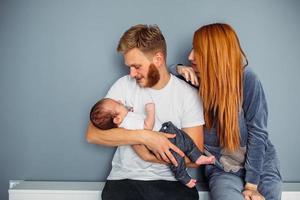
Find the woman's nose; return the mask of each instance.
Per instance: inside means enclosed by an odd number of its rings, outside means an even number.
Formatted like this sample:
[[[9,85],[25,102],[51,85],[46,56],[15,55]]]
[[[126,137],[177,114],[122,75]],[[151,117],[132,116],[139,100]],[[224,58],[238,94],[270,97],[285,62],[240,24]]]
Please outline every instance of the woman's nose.
[[[194,61],[194,50],[192,49],[188,57],[188,58],[190,61]]]

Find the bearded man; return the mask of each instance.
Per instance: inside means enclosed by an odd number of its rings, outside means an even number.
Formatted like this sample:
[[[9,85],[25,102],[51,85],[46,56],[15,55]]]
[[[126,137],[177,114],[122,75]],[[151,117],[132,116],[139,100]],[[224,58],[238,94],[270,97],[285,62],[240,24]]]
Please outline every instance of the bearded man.
[[[102,130],[98,129],[89,123],[86,134],[86,138],[88,142],[95,144],[110,146],[118,146],[112,161],[112,169],[107,179],[102,195],[102,200],[149,199],[163,200],[186,199],[199,199],[196,188],[189,188],[177,181],[171,171],[167,163],[178,164],[171,151],[174,151],[183,156],[185,155],[180,149],[170,142],[168,138],[176,137],[172,134],[164,134],[157,132],[160,128],[161,122],[172,121],[173,124],[187,133],[192,139],[198,148],[203,150],[203,126],[204,122],[203,113],[203,108],[197,90],[181,80],[170,74],[166,65],[166,43],[163,35],[157,26],[137,25],[132,27],[123,34],[119,42],[117,50],[123,54],[125,63],[130,68],[130,74],[119,79],[112,86],[105,97],[120,101],[133,108],[135,112],[143,113],[145,103],[150,100],[155,103],[156,111],[155,125],[153,131],[145,130],[128,130],[120,128],[116,128],[108,130]],[[199,167],[187,158],[185,158],[186,166],[191,167]],[[144,159],[148,157],[152,159]],[[137,155],[144,155],[140,157]]]

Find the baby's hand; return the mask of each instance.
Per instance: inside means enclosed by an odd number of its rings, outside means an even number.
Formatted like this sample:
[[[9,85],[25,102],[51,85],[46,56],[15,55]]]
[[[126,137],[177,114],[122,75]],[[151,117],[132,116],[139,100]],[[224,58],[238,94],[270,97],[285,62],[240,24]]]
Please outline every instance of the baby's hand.
[[[186,185],[187,187],[191,188],[195,187],[196,183],[196,180],[195,179],[191,179]]]
[[[146,112],[150,112],[155,110],[155,104],[153,103],[147,103],[145,106]]]

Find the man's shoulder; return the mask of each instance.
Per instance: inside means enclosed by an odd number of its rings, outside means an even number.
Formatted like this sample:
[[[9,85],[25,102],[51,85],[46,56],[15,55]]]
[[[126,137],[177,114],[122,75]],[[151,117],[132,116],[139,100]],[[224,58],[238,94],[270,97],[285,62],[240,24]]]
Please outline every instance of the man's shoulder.
[[[121,77],[116,80],[115,83],[119,82],[122,83],[128,82],[132,82],[133,80],[129,75],[125,75]]]
[[[123,76],[119,78],[115,81],[113,85],[116,86],[123,86],[121,87],[127,86],[132,87],[136,85],[137,85],[135,80],[128,75],[124,75],[126,76]]]
[[[195,93],[197,93],[197,89],[189,84],[183,80],[171,74],[172,77],[174,81],[173,80],[174,84],[175,86],[176,84],[176,89],[179,91],[185,91]]]
[[[112,85],[108,91],[106,97],[118,100],[125,98],[131,91],[135,90],[136,84],[135,82],[130,76],[126,75],[117,79]]]

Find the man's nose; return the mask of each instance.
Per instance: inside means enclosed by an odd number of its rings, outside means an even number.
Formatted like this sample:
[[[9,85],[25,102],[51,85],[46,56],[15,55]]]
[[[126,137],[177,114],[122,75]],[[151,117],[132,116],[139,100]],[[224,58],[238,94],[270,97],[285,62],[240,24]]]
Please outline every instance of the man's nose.
[[[132,78],[136,78],[135,77],[137,74],[136,69],[132,67],[130,69],[130,75]]]

